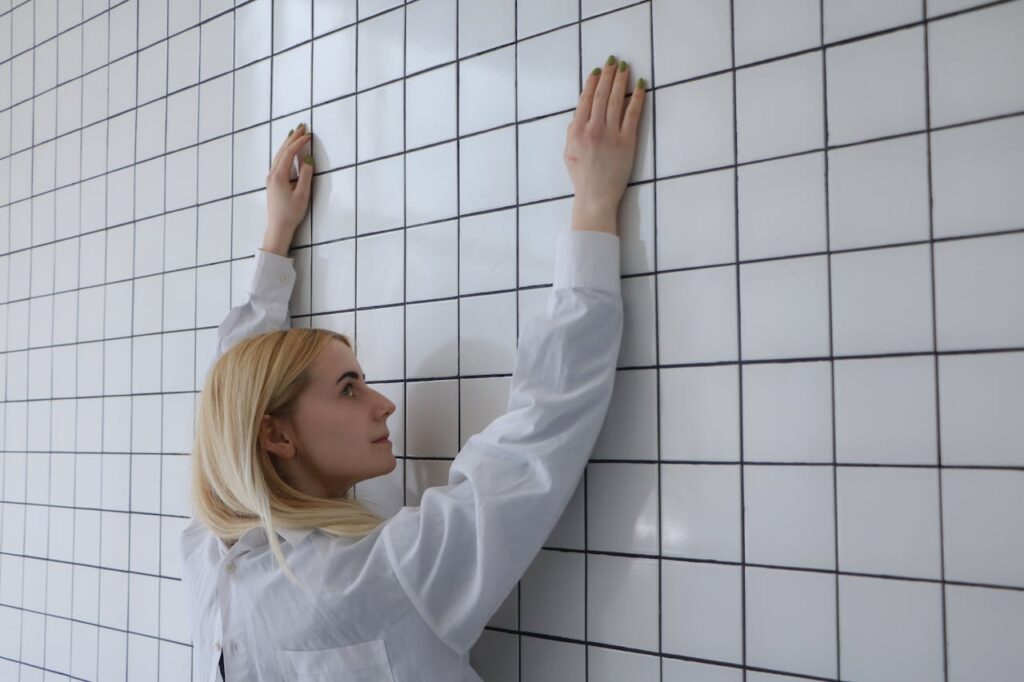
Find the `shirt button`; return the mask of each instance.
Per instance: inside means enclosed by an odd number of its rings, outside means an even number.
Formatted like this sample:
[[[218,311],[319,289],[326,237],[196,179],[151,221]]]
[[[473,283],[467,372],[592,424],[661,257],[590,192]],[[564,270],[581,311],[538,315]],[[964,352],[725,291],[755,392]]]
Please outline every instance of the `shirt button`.
[[[213,645],[215,650],[220,650],[221,648],[221,644],[219,640],[215,640]]]
[[[234,573],[235,569],[235,567],[234,563],[229,563],[225,566],[225,570],[229,573]]]
[[[288,280],[287,276],[283,275],[281,275],[280,278],[279,277],[281,283],[286,283]]]

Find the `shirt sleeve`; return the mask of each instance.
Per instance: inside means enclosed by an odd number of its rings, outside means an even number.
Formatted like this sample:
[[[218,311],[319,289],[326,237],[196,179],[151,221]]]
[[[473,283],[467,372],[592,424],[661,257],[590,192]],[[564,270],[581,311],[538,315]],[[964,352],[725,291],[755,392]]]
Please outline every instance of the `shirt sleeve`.
[[[222,354],[240,340],[256,334],[290,327],[289,305],[296,277],[292,258],[257,249],[253,274],[246,302],[231,309],[218,327],[218,337],[216,350],[207,367],[207,374]]]
[[[507,413],[492,421],[483,431],[469,438],[451,465],[447,485],[427,488],[418,507],[404,507],[384,524],[382,534],[385,548],[397,578],[421,615],[441,640],[461,655],[466,653],[542,547],[574,493],[603,425],[612,393],[621,339],[623,316],[620,282],[620,237],[608,233],[571,231],[556,242],[554,279],[543,314],[528,321],[521,334],[513,369]]]

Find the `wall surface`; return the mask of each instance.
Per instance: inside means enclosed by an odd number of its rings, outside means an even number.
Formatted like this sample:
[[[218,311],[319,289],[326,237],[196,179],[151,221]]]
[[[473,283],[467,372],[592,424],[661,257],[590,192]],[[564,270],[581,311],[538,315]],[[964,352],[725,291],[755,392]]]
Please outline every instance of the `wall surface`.
[[[519,329],[546,301],[555,236],[568,228],[572,188],[560,154],[584,74],[615,53],[651,84],[634,172],[621,208],[625,330],[612,406],[586,475],[549,541],[472,650],[474,667],[490,681],[774,682],[809,680],[1000,682],[1019,679],[1024,666],[1024,222],[1024,0],[642,0],[250,0],[0,0],[0,680],[189,680],[192,650],[180,579],[177,538],[188,517],[187,478],[197,394],[224,314],[244,299],[265,221],[265,177],[272,155],[294,124],[311,123],[317,167],[312,206],[291,251],[299,277],[291,306],[294,324],[350,332],[369,380],[399,406],[389,424],[400,460],[393,473],[356,488],[388,515],[445,480],[451,457],[505,407]]]

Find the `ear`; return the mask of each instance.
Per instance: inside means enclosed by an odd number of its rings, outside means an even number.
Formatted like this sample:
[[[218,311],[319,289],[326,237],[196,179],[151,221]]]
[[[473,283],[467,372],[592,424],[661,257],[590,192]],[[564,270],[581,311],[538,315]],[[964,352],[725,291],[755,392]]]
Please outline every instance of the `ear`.
[[[293,432],[289,424],[284,420],[264,414],[259,427],[258,440],[261,448],[270,453],[285,458],[293,458],[296,453],[296,446]]]

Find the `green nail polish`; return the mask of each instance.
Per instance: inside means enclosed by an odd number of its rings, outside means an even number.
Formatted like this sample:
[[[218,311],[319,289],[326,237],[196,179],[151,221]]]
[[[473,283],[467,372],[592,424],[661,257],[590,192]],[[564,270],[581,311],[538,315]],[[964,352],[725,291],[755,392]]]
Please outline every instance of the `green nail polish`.
[[[293,135],[294,131],[294,129],[290,129],[288,135],[289,137]]]
[[[601,75],[601,71],[600,67],[595,67],[592,72],[592,75],[597,76]]]
[[[304,162],[312,166],[314,165],[314,159],[312,154],[307,154],[304,158]]]
[[[610,55],[606,61],[606,65],[611,65],[615,64],[616,60],[615,56],[614,55]]]
[[[637,87],[640,89],[645,89],[646,87],[646,83],[645,79],[641,78],[642,79],[639,79],[637,83]]]
[[[628,65],[626,61],[622,61],[619,65],[619,70],[620,72],[624,72],[628,67]]]

